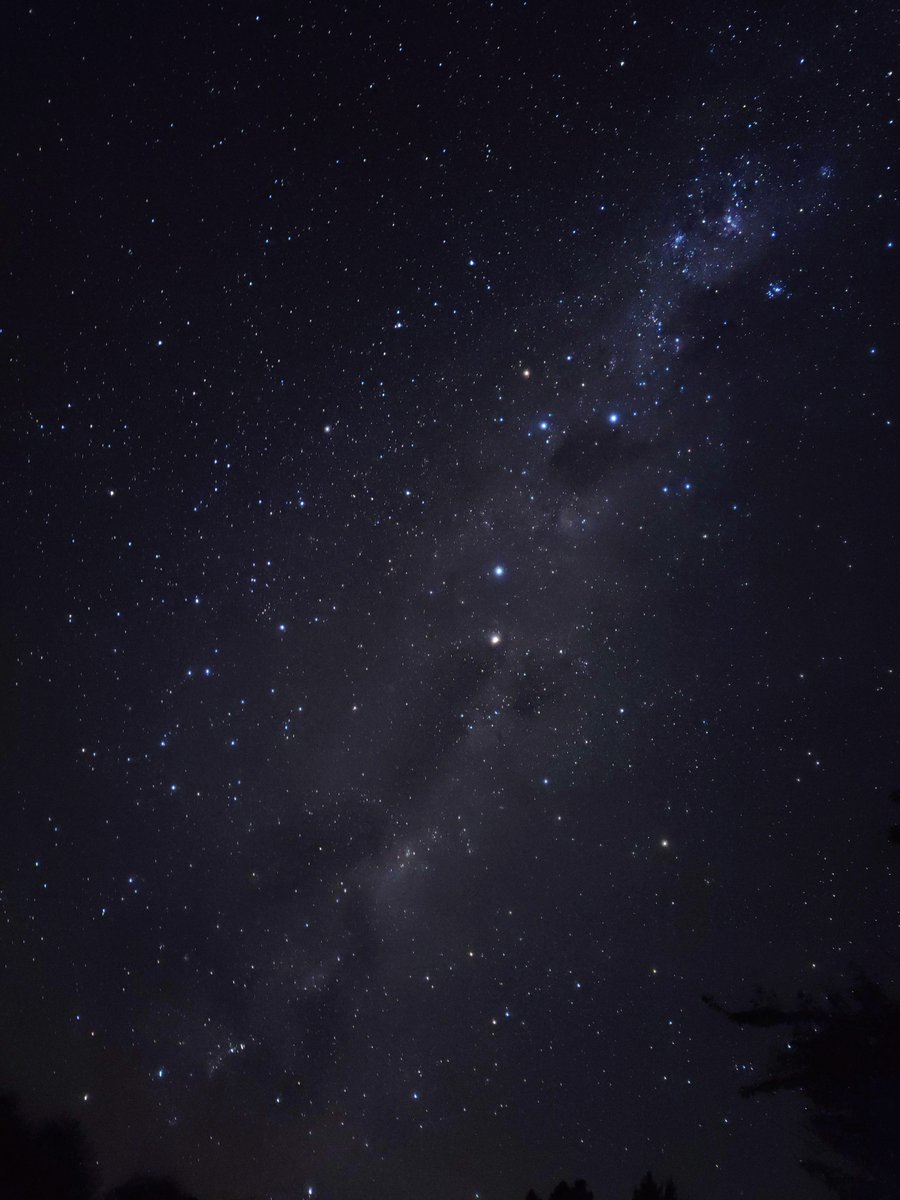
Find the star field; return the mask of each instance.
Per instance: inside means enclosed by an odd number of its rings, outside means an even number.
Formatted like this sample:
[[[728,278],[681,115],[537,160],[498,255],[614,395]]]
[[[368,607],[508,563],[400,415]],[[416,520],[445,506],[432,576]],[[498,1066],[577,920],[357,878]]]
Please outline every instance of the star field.
[[[2,1080],[37,1114],[68,1112],[84,1122],[109,1184],[138,1169],[169,1171],[201,1197],[296,1196],[503,1200],[581,1174],[601,1196],[624,1196],[649,1167],[694,1197],[784,1200],[818,1194],[800,1170],[799,1115],[737,1096],[766,1046],[716,1023],[699,996],[836,986],[853,962],[890,979],[897,914],[879,799],[897,783],[897,262],[895,25],[886,6],[562,6],[503,3],[17,9],[7,17],[11,112],[1,219],[7,287],[1,325],[6,446],[2,476],[5,797],[0,822]]]

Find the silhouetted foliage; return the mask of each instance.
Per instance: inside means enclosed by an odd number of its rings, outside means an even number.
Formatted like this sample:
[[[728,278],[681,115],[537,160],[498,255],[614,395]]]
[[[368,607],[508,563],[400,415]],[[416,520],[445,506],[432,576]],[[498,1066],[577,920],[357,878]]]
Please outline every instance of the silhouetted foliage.
[[[678,1200],[678,1195],[674,1184],[670,1178],[664,1186],[657,1184],[653,1178],[652,1173],[648,1172],[633,1193],[633,1200]],[[589,1191],[585,1180],[577,1179],[571,1186],[564,1180],[557,1184],[550,1194],[549,1200],[593,1200],[593,1193]],[[532,1188],[526,1195],[525,1200],[541,1200]]]
[[[9,1095],[1,1095],[0,1100],[0,1195],[15,1197],[24,1196],[32,1154],[30,1132],[19,1113],[15,1098]]]
[[[95,1171],[84,1135],[78,1122],[73,1120],[55,1121],[34,1126],[23,1120],[14,1096],[0,1096],[0,1195],[6,1200],[90,1200],[95,1192]]]
[[[670,1178],[663,1187],[655,1181],[651,1172],[648,1172],[633,1192],[633,1200],[678,1200],[676,1187]]]
[[[729,1011],[707,997],[706,1003],[740,1025],[790,1026],[789,1040],[773,1052],[768,1076],[741,1089],[745,1096],[786,1091],[798,1092],[810,1104],[809,1125],[831,1160],[808,1160],[802,1165],[843,1200],[896,1200],[900,1178],[900,1138],[897,1131],[900,1108],[900,1004],[871,980],[863,979],[845,995],[832,996],[824,1006],[804,1002],[792,1010],[764,1004],[744,1011]]]
[[[559,1182],[550,1194],[549,1200],[593,1200],[593,1193],[588,1188],[585,1179],[577,1179],[571,1186],[564,1180]],[[541,1200],[532,1188],[526,1195],[526,1200]]]
[[[38,1163],[38,1194],[63,1197],[67,1200],[88,1200],[94,1194],[96,1177],[90,1158],[90,1151],[84,1134],[78,1122],[72,1118],[44,1124],[38,1127],[35,1136],[35,1152]]]
[[[0,1093],[0,1200],[92,1200],[97,1195],[96,1172],[91,1153],[79,1122],[71,1119],[32,1124],[22,1117],[15,1096]],[[105,1194],[104,1200],[196,1200],[171,1179],[143,1175],[136,1176]]]
[[[106,1200],[197,1200],[185,1192],[171,1179],[148,1176],[136,1176],[107,1193]]]

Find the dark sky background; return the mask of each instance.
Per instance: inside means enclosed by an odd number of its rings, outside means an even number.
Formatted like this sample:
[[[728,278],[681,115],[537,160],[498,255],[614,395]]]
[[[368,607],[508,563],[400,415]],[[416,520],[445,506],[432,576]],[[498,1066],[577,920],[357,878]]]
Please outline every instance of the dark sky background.
[[[2,363],[4,445],[0,491],[4,689],[0,879],[2,1079],[36,1116],[68,1111],[83,1120],[110,1184],[137,1168],[171,1171],[203,1197],[411,1198],[505,1200],[583,1174],[602,1200],[625,1196],[645,1169],[672,1175],[692,1200],[796,1200],[818,1194],[797,1165],[808,1148],[793,1100],[742,1101],[736,1089],[765,1064],[768,1036],[734,1028],[700,1004],[702,992],[742,1004],[759,984],[789,991],[843,984],[853,963],[895,979],[897,906],[883,796],[898,784],[898,381],[896,12],[881,4],[448,3],[58,4],[37,2],[5,10]]]

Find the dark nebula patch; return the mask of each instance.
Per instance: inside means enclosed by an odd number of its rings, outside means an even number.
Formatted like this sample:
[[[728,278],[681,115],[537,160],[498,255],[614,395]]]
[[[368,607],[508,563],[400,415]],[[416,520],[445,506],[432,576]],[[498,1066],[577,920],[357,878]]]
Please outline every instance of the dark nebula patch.
[[[639,462],[648,456],[650,447],[645,443],[630,439],[618,426],[596,422],[589,426],[576,429],[566,435],[563,441],[550,457],[550,465],[565,487],[581,496],[593,493],[605,486],[617,471]]]

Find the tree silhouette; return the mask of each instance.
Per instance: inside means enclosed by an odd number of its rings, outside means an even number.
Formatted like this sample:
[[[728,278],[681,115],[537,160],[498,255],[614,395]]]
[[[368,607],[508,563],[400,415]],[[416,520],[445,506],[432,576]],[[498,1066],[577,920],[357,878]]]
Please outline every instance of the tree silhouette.
[[[33,1147],[30,1131],[19,1113],[15,1097],[3,1094],[0,1098],[0,1195],[8,1196],[16,1200],[20,1197],[25,1197],[29,1180],[29,1173],[33,1157]]]
[[[97,1195],[95,1164],[79,1121],[70,1119],[31,1124],[21,1116],[16,1097],[10,1094],[0,1094],[0,1200],[92,1200]],[[103,1200],[196,1200],[171,1179],[142,1175],[138,1175],[106,1193]]]
[[[96,1175],[86,1138],[79,1123],[72,1118],[41,1124],[35,1133],[34,1142],[37,1165],[37,1194],[68,1200],[90,1200],[95,1191]]]
[[[790,1026],[789,1040],[773,1052],[767,1076],[740,1089],[745,1097],[787,1091],[799,1092],[809,1105],[809,1125],[828,1157],[804,1161],[804,1168],[844,1200],[895,1200],[900,1182],[900,1138],[897,1131],[900,1108],[900,1003],[872,981],[862,977],[847,995],[832,996],[824,1005],[815,1005],[802,998],[799,1006],[788,1010],[769,1003],[740,1011],[729,1011],[705,996],[705,1002],[736,1023],[760,1027]]]
[[[53,1121],[34,1126],[25,1121],[19,1111],[15,1096],[0,1096],[0,1195],[6,1200],[91,1200],[95,1193],[95,1171],[86,1140],[79,1124],[74,1120]]]
[[[576,1179],[571,1187],[565,1180],[560,1181],[550,1194],[549,1200],[593,1200],[593,1193],[588,1188],[585,1179]],[[526,1195],[526,1200],[541,1200],[532,1188]]]
[[[664,1186],[659,1185],[654,1179],[652,1173],[648,1171],[633,1192],[633,1200],[678,1200],[676,1188],[672,1180],[668,1180]]]

